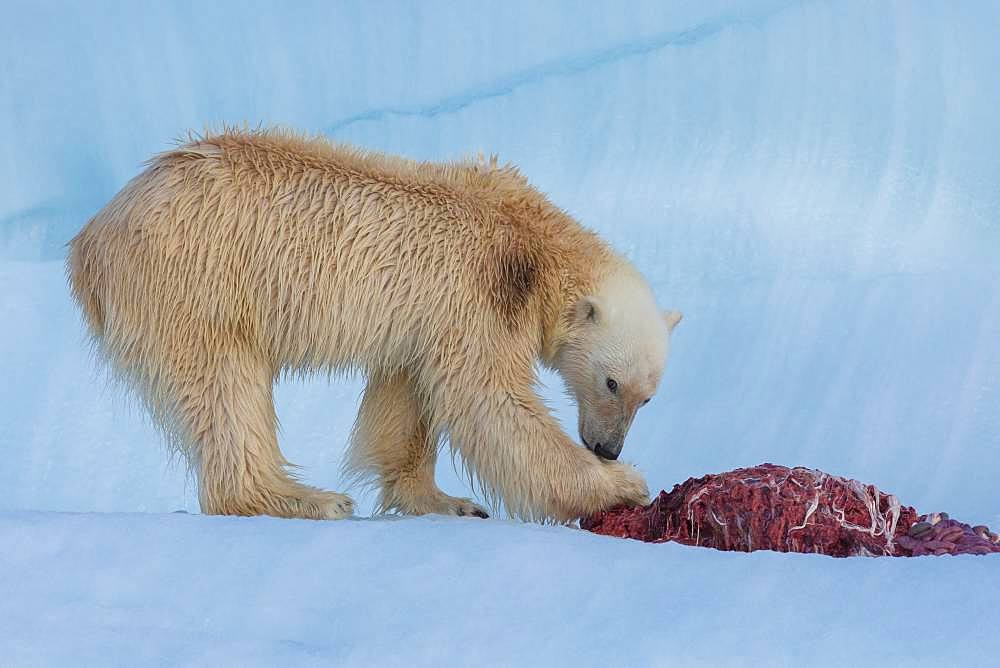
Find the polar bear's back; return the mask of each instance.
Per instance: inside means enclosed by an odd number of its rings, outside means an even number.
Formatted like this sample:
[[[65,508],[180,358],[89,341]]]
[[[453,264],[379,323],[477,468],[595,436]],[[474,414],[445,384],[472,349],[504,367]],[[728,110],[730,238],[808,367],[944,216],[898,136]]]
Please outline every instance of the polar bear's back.
[[[435,165],[370,154],[277,132],[228,132],[196,140],[156,157],[73,239],[69,261],[70,280],[93,333],[120,356],[132,347],[174,345],[179,331],[213,340],[245,336],[272,357],[276,367],[375,367],[402,363],[434,346],[448,346],[448,338],[531,321],[530,301],[555,261],[551,246],[554,231],[537,228],[542,222],[581,232],[569,218],[554,208],[513,169],[474,163]]]

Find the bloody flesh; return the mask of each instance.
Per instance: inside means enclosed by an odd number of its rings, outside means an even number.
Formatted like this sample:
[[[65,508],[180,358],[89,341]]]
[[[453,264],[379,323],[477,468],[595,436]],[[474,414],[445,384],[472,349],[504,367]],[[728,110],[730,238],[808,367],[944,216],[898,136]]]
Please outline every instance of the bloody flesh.
[[[911,507],[900,504],[897,498],[870,485],[807,468],[763,465],[690,479],[661,494],[647,507],[608,510],[581,521],[581,527],[596,533],[651,542],[670,541],[725,550],[741,551],[766,550],[818,553],[836,557],[859,556],[911,556],[929,554],[983,554],[1000,551],[996,536],[983,527],[972,527],[939,514],[921,516]]]

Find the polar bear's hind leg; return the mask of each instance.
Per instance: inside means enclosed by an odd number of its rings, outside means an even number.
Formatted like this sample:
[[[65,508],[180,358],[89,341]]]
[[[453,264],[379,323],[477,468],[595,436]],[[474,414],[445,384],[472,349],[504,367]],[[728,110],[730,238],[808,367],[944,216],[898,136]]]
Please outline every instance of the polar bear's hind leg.
[[[289,475],[277,442],[276,419],[273,402],[273,378],[268,366],[248,347],[229,345],[223,349],[173,364],[169,392],[170,418],[179,429],[182,446],[197,473],[201,508],[206,514],[259,515],[311,519],[341,519],[353,514],[353,502],[348,496],[304,485]],[[184,350],[210,350],[212,346],[185,346]]]
[[[437,487],[434,477],[437,454],[437,440],[421,412],[413,385],[406,374],[399,373],[386,377],[373,377],[368,381],[352,437],[351,449],[346,464],[348,470],[360,477],[371,477],[380,488],[380,508],[385,511],[397,511],[408,515],[441,514],[487,518],[489,513],[469,499],[449,496]]]

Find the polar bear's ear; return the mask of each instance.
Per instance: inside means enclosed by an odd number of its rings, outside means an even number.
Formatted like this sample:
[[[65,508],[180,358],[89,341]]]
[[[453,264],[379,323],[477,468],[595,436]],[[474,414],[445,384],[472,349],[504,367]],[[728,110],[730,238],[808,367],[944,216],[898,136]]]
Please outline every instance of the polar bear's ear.
[[[587,322],[594,323],[599,323],[602,316],[602,306],[598,298],[592,295],[582,297],[576,304],[574,309],[575,321],[579,323]]]
[[[680,311],[664,311],[663,316],[669,331],[671,332],[682,319],[683,315]]]

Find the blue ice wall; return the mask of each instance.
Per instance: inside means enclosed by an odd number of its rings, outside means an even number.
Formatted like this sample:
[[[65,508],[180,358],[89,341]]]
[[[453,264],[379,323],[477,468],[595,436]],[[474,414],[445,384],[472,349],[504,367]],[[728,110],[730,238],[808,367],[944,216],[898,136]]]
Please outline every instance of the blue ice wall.
[[[657,490],[694,475],[767,461],[807,465],[877,483],[912,504],[988,523],[1000,521],[995,482],[1000,474],[1000,128],[995,111],[1000,107],[1000,6],[989,2],[698,2],[310,3],[306,2],[6,3],[0,23],[0,351],[0,508],[157,511],[196,507],[194,489],[140,413],[95,374],[62,275],[63,244],[155,153],[188,130],[221,123],[280,124],[418,158],[447,159],[483,151],[519,165],[551,198],[627,253],[651,279],[663,306],[685,311],[660,395],[639,416],[625,450]],[[339,487],[339,461],[361,384],[316,382],[285,384],[277,390],[284,451],[316,485]],[[545,377],[545,396],[569,428],[576,420],[554,377]],[[447,489],[463,491],[446,458],[439,469]]]

